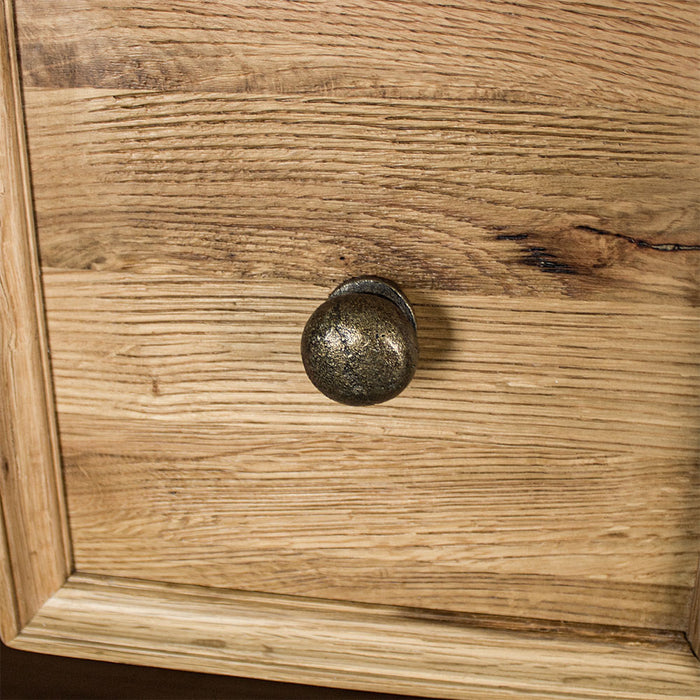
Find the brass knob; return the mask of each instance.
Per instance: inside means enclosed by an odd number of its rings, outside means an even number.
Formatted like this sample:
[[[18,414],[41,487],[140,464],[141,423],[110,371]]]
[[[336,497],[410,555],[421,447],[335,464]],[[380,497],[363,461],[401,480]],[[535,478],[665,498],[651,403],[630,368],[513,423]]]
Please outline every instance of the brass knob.
[[[396,396],[405,389],[413,377],[418,357],[418,346],[415,317],[408,301],[399,288],[390,281],[376,277],[357,277],[345,281],[332,292],[327,300],[311,315],[302,334],[301,353],[306,373],[313,384],[325,395],[335,401],[352,406],[369,405],[384,402]]]

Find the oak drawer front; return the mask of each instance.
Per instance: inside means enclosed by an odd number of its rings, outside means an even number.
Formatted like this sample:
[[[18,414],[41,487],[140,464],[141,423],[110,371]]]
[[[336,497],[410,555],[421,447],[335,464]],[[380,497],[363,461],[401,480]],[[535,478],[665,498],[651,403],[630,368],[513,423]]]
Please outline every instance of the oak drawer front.
[[[682,629],[697,561],[697,469],[694,452],[697,391],[689,371],[699,330],[697,320],[658,309],[583,303],[488,299],[424,293],[436,303],[418,306],[424,356],[408,392],[387,405],[356,410],[332,404],[310,386],[299,359],[299,332],[319,293],[309,286],[95,273],[51,272],[44,277],[75,557],[80,570],[197,584],[426,607]],[[452,325],[448,348],[441,328],[430,323],[435,306],[449,315]]]
[[[687,177],[695,155],[693,98],[665,81],[652,91],[605,88],[623,57],[582,64],[595,40],[594,17],[568,25],[569,41],[552,48],[550,73],[517,95],[500,93],[534,66],[495,62],[491,52],[522,50],[516,38],[533,17],[474,12],[385,5],[367,24],[366,7],[334,12],[204,4],[200,10],[66,4],[49,12],[39,4],[19,2],[18,21],[38,231],[76,564],[81,570],[182,582],[427,607],[678,628],[685,624],[700,535],[697,468],[699,319],[693,306],[699,251],[657,248],[697,243],[697,183]],[[423,358],[411,391],[387,406],[362,410],[338,408],[316,394],[300,368],[299,335],[311,310],[343,275],[385,273],[405,284],[417,306]],[[553,21],[545,16],[521,41],[543,43]],[[669,22],[659,42],[681,38],[675,22]],[[428,50],[428,59],[414,67],[410,51]],[[478,34],[490,38],[491,50],[472,44]],[[572,37],[587,28],[591,33],[578,48]],[[635,593],[627,606],[619,600],[630,585]],[[493,90],[482,89],[488,67]],[[570,90],[581,82],[591,94]]]
[[[377,3],[112,3],[16,1],[16,20],[32,191],[73,561],[81,575],[142,579],[162,583],[479,615],[686,632],[700,551],[698,235],[697,40],[690,7],[682,3],[635,5]],[[317,392],[304,374],[298,342],[308,316],[340,281],[364,274],[388,276],[402,285],[416,310],[421,355],[415,377],[406,392],[387,404],[362,408],[336,405]]]

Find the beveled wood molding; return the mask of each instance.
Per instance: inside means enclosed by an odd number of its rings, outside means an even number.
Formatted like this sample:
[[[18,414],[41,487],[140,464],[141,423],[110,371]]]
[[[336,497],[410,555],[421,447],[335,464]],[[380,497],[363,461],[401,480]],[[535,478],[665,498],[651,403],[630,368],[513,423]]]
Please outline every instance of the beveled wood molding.
[[[23,649],[181,669],[350,688],[425,695],[430,697],[492,700],[520,696],[559,698],[696,698],[700,680],[700,667],[680,633],[655,633],[588,626],[538,629],[537,623],[521,622],[490,620],[490,626],[470,626],[456,616],[444,616],[398,607],[365,605],[75,574],[19,635],[12,646]]]
[[[692,595],[691,601],[688,631],[688,640],[690,645],[696,656],[700,659],[700,558],[699,556],[698,569],[695,584]]]
[[[8,643],[66,579],[71,561],[66,513],[63,498],[57,431],[53,404],[32,206],[12,8],[11,2],[3,0],[0,17],[0,79],[2,90],[0,109],[0,253],[0,393],[2,400],[0,419],[0,511],[0,603],[0,633]]]

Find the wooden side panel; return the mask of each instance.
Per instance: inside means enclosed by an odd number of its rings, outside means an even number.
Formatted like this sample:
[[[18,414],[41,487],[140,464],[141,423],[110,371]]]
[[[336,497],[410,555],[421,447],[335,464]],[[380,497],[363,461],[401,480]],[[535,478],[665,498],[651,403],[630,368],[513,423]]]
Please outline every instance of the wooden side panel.
[[[65,580],[69,567],[68,541],[63,501],[52,394],[48,363],[27,164],[11,3],[3,2],[0,15],[0,74],[2,97],[0,104],[0,382],[0,596],[0,633],[8,643]]]
[[[655,635],[648,638],[608,628],[559,629],[520,622],[518,630],[508,630],[495,621],[491,626],[473,627],[466,618],[426,618],[414,611],[202,589],[75,575],[18,638],[18,647],[84,657],[299,682],[455,699],[482,700],[512,700],[516,698],[549,698],[553,700],[662,700],[696,700],[700,679],[700,666],[680,634]]]

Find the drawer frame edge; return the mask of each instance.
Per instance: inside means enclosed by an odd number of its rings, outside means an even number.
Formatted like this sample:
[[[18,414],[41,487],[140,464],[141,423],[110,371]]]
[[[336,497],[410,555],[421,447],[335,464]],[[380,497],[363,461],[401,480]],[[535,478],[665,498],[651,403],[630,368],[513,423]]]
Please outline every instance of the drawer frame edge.
[[[9,643],[65,581],[72,568],[70,537],[61,470],[59,444],[46,333],[21,92],[19,65],[16,46],[13,3],[9,0],[0,0],[0,146],[0,411],[0,635]]]
[[[536,629],[470,625],[461,620],[443,620],[399,607],[361,604],[154,582],[76,573],[46,604],[15,640],[12,646],[31,651],[184,670],[371,691],[403,693],[440,698],[488,699],[521,696],[557,698],[620,698],[644,700],[667,697],[694,699],[700,683],[700,667],[681,633],[645,638],[604,633],[595,636],[574,627],[545,632]]]

